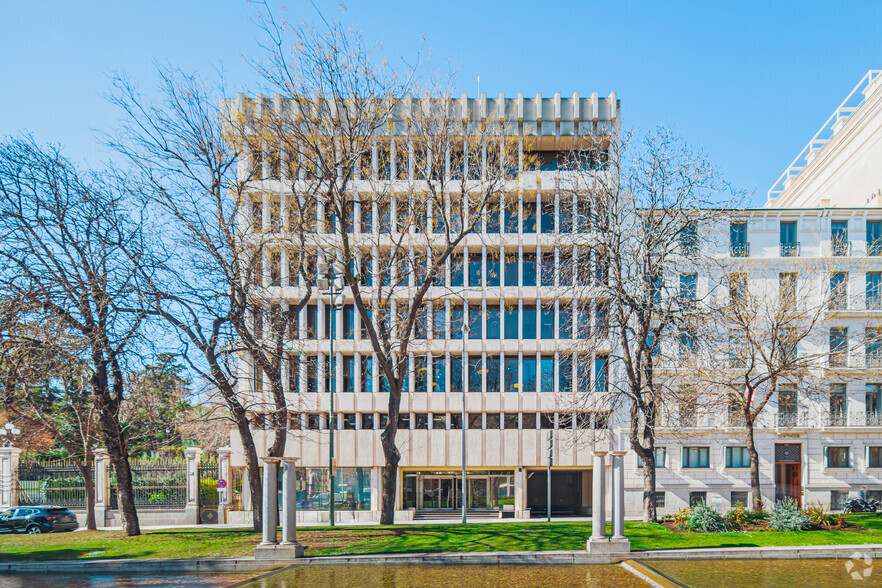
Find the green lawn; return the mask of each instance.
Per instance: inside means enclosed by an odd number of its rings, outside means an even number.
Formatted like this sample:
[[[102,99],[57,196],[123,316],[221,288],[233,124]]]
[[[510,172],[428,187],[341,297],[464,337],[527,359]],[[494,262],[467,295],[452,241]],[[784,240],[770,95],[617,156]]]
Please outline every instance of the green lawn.
[[[368,526],[360,527],[302,527],[297,538],[307,546],[307,555],[545,550],[583,550],[591,529],[590,523],[575,522],[545,523],[512,523],[458,525],[403,525],[391,527]],[[246,529],[216,529],[206,528],[150,531],[139,537],[125,537],[121,533],[104,531],[41,535],[0,535],[0,561],[71,559],[202,557],[248,556],[259,541],[259,536]],[[626,531],[633,549],[669,549],[674,548],[882,543],[882,516],[859,514],[846,516],[849,521],[867,527],[867,531],[837,531],[734,533],[675,533],[660,525],[626,522]]]

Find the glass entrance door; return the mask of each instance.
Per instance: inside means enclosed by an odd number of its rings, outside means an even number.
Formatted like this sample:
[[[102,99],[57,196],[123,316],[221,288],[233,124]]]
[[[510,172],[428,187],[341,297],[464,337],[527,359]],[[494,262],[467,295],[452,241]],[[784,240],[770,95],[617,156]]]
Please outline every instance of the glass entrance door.
[[[479,478],[467,478],[467,483],[468,499],[467,508],[483,509],[488,507],[487,494],[487,489],[488,485],[486,476]]]
[[[457,502],[456,498],[457,494],[453,478],[441,478],[439,481],[440,494],[439,495],[439,508],[448,509],[453,509],[457,507]]]

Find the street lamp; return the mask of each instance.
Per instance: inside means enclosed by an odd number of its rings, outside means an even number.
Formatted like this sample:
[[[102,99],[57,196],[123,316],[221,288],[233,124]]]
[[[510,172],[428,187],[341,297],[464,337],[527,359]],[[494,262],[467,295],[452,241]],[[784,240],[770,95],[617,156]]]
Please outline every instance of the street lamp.
[[[0,430],[0,434],[3,438],[3,447],[14,447],[15,437],[21,435],[21,431],[11,423],[6,423]]]
[[[345,298],[343,290],[344,286],[343,277],[324,262],[319,264],[318,269],[319,274],[318,287],[322,294],[329,296],[331,307],[331,320],[329,337],[330,345],[330,380],[331,384],[330,395],[329,426],[329,520],[330,526],[335,526],[335,511],[334,507],[335,495],[335,485],[336,464],[334,444],[334,439],[336,424],[334,402],[336,383],[336,360],[334,352],[334,342],[336,335],[336,308],[343,305]]]

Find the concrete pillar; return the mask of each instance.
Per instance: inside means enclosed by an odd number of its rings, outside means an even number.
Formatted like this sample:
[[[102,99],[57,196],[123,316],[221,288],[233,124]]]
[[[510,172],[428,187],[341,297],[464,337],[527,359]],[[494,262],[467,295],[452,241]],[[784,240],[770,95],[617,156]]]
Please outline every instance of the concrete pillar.
[[[275,551],[281,555],[280,550],[289,556],[302,558],[305,548],[296,541],[296,505],[297,499],[296,476],[296,458],[282,458],[283,476],[283,504],[282,527],[282,540]]]
[[[593,460],[592,483],[592,529],[591,540],[605,540],[606,537],[605,528],[605,457],[607,452],[603,451],[595,451]]]
[[[382,483],[382,469],[379,467],[371,467],[371,511],[378,513],[381,509]]]
[[[18,472],[19,458],[22,450],[15,447],[0,447],[0,507],[4,508],[18,505]]]
[[[611,498],[612,508],[612,539],[624,539],[624,471],[623,456],[628,452],[622,451],[612,451],[612,494]]]
[[[272,458],[268,457],[262,459],[263,465],[263,498],[262,496],[263,512],[262,541],[260,545],[271,545],[273,546],[277,544],[277,530],[279,513],[278,508],[277,475],[280,458]]]
[[[199,491],[198,465],[201,457],[202,452],[201,448],[195,447],[185,448],[187,481],[186,488],[186,495],[185,518],[188,524],[198,524],[199,520],[199,507],[198,503]]]
[[[523,467],[518,467],[515,471],[515,493],[514,502],[515,516],[518,518],[526,518],[526,472]]]
[[[95,485],[95,512],[96,526],[101,527],[106,526],[106,512],[108,508],[109,488],[110,490],[108,471],[109,456],[106,449],[101,448],[94,450],[94,466],[93,466]]]
[[[228,446],[217,449],[218,461],[218,472],[219,478],[227,482],[227,487],[219,492],[218,511],[218,522],[222,524],[226,523],[226,512],[229,507],[231,492],[231,477],[230,460],[231,450]]]

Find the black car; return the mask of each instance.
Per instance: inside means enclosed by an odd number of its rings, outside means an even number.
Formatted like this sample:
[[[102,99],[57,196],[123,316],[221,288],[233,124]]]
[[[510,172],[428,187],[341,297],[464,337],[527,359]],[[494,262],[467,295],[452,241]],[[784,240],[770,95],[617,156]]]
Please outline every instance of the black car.
[[[37,506],[33,507],[13,507],[0,513],[0,533],[25,533],[33,534],[57,531],[75,531],[79,527],[76,516],[66,508],[50,506]]]

